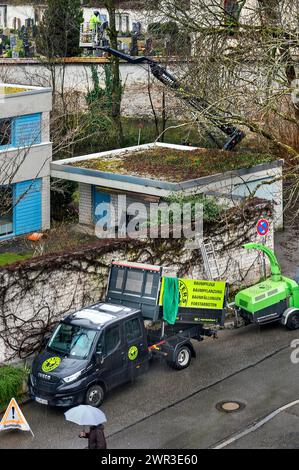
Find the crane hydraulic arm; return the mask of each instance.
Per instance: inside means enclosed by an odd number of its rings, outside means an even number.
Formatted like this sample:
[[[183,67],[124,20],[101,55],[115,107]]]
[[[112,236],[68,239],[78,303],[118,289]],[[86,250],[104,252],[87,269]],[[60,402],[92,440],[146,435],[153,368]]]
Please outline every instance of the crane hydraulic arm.
[[[245,136],[245,133],[233,125],[227,123],[229,117],[225,115],[225,111],[221,112],[208,102],[202,98],[193,95],[188,87],[184,86],[162,66],[151,58],[145,56],[137,57],[133,57],[123,53],[108,46],[104,47],[98,48],[110,54],[126,61],[132,64],[140,64],[145,63],[149,64],[152,74],[161,82],[166,86],[174,90],[178,97],[182,99],[195,110],[202,113],[210,122],[228,136],[228,138],[223,147],[223,150],[233,150],[237,144],[241,142]],[[210,132],[209,135],[218,146],[221,147],[216,137],[215,138]]]

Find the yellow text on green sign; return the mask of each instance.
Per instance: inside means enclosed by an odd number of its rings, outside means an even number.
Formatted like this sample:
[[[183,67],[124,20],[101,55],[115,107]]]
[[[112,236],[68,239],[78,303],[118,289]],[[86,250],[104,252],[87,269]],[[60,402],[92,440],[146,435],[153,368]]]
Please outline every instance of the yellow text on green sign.
[[[223,307],[226,287],[226,283],[221,281],[209,281],[186,279],[179,279],[180,302],[179,306],[188,308],[211,309],[222,309]],[[164,292],[164,277],[162,281],[159,304],[162,305]]]

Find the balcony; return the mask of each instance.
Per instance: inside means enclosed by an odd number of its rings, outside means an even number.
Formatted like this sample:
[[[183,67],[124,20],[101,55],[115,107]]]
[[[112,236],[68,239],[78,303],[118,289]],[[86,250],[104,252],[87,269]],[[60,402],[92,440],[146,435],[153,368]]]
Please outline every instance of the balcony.
[[[0,237],[11,235],[13,232],[13,222],[9,220],[6,221],[2,219],[1,221],[0,219]]]

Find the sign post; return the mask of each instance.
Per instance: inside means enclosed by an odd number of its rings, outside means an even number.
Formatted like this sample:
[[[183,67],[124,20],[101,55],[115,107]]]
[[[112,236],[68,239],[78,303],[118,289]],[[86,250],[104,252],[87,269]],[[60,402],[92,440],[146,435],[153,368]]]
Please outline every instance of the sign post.
[[[260,219],[257,224],[257,232],[262,238],[263,236],[262,243],[264,246],[266,243],[267,234],[269,233],[270,227],[269,221],[265,219]],[[262,258],[263,274],[265,280],[267,276],[266,269],[266,262],[265,253],[262,254]]]

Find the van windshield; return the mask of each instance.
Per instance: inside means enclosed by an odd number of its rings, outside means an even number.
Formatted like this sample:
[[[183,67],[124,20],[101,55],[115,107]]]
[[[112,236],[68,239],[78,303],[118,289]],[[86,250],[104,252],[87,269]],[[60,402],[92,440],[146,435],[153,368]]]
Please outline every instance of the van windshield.
[[[64,323],[61,323],[53,335],[48,345],[48,347],[55,351],[70,357],[81,359],[86,359],[90,351],[97,332],[93,330],[87,329],[82,327]]]

